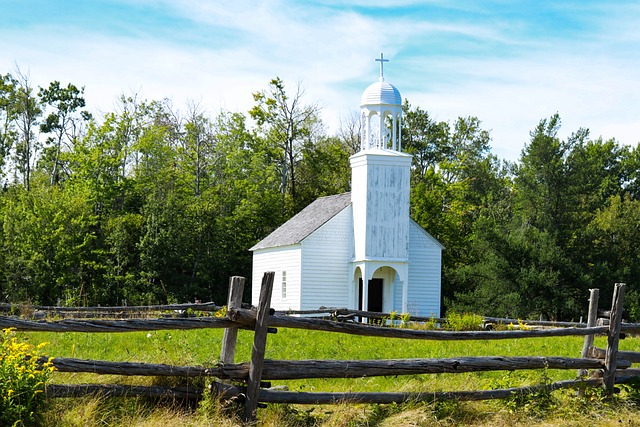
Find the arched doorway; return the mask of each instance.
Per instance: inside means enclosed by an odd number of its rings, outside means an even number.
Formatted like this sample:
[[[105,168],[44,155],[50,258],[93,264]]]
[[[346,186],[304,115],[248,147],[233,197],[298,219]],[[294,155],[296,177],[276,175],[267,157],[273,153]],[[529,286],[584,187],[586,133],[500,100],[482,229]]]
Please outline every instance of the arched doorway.
[[[380,265],[371,273],[367,273],[363,278],[363,272],[359,267],[355,269],[354,279],[356,287],[354,296],[355,302],[354,308],[360,310],[376,312],[389,312],[394,310],[394,288],[397,281],[397,272],[392,266]],[[364,285],[365,281],[367,284],[366,289]],[[368,280],[364,277],[368,276]]]

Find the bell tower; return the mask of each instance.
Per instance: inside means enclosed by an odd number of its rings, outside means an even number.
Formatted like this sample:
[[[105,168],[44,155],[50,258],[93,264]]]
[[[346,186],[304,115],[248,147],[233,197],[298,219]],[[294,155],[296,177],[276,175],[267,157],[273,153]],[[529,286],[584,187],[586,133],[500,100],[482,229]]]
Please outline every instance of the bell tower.
[[[378,269],[388,267],[396,271],[395,283],[402,284],[407,281],[408,263],[410,171],[412,156],[401,151],[402,100],[399,91],[384,80],[384,63],[389,61],[381,54],[379,59],[380,65],[380,77],[378,81],[368,86],[362,94],[360,106],[361,144],[359,152],[352,156],[350,160],[352,171],[352,188],[351,192],[354,227],[354,272],[360,271],[360,280],[364,283],[368,283]],[[366,310],[368,303],[367,290],[369,286],[361,286],[362,291],[358,294],[359,306]],[[394,285],[387,283],[387,287]]]

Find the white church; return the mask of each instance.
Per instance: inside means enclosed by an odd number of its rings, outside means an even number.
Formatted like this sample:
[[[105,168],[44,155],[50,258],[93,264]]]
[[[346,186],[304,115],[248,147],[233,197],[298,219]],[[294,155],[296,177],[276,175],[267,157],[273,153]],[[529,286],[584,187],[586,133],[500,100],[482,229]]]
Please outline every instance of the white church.
[[[360,151],[350,158],[352,173],[351,192],[319,198],[250,249],[253,253],[252,303],[257,306],[262,278],[265,271],[275,271],[271,308],[278,310],[312,310],[321,307],[350,308],[370,311],[410,313],[415,316],[440,316],[441,282],[441,257],[443,246],[433,237],[410,218],[409,209],[411,155],[401,152],[402,99],[398,89],[384,80],[383,65],[389,60],[380,57],[380,79],[366,88],[361,98],[360,115],[362,133]]]

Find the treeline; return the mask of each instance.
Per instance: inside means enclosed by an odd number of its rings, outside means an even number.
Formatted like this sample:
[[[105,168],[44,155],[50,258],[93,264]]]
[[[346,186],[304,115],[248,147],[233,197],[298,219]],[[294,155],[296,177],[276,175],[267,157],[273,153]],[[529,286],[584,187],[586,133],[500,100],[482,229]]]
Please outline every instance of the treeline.
[[[251,255],[248,248],[319,196],[350,191],[349,157],[359,148],[360,130],[356,113],[343,120],[336,135],[329,135],[321,122],[319,106],[306,102],[301,85],[288,90],[280,79],[273,79],[265,90],[254,93],[254,106],[247,114],[223,111],[212,117],[195,102],[180,111],[167,100],[151,101],[122,96],[114,110],[93,118],[84,108],[83,88],[54,82],[36,89],[23,73],[0,75],[0,159],[4,184],[0,197],[0,288],[3,301],[77,305],[183,302],[198,299],[225,302],[228,278],[233,275],[251,276]],[[561,121],[557,115],[541,121],[531,133],[531,139],[517,163],[503,162],[491,153],[491,137],[476,117],[460,118],[453,123],[434,121],[424,109],[404,103],[403,147],[413,155],[411,207],[413,218],[443,243],[443,291],[445,308],[474,311],[485,315],[523,317],[542,315],[551,319],[575,319],[583,314],[589,287],[601,287],[605,296],[614,282],[623,281],[630,285],[631,315],[638,316],[636,282],[640,265],[636,249],[640,240],[640,209],[637,176],[640,159],[638,149],[621,146],[614,140],[592,140],[583,128],[563,142],[557,136]]]

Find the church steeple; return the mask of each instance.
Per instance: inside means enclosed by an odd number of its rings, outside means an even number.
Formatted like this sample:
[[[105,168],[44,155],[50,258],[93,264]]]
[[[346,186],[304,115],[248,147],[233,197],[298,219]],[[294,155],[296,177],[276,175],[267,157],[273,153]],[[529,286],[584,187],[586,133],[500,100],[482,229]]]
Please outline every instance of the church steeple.
[[[402,299],[402,311],[407,311],[407,289],[409,254],[409,235],[410,225],[409,208],[411,155],[401,152],[402,101],[399,91],[384,80],[384,63],[389,61],[380,53],[380,79],[365,89],[360,102],[360,115],[362,132],[360,151],[350,157],[352,172],[351,200],[352,204],[354,245],[352,267],[358,282],[357,305],[366,311],[369,306],[369,292],[377,296],[377,288],[368,289],[375,275],[379,278],[385,272],[392,272],[383,282],[382,309],[393,307],[392,298]],[[394,288],[402,291],[394,298]]]
[[[365,90],[361,98],[360,109],[360,117],[362,133],[360,150],[383,149],[401,151],[402,102],[400,92],[392,85],[386,82],[384,78],[384,63],[390,61],[381,54],[375,61],[380,62],[380,76],[379,81],[372,84]]]
[[[352,189],[351,193],[354,219],[354,230],[355,244],[354,259],[359,261],[382,260],[393,260],[397,262],[405,262],[407,258],[409,219],[410,168],[412,156],[401,152],[400,133],[402,110],[400,93],[395,87],[384,81],[383,65],[386,60],[381,53],[379,60],[380,64],[380,81],[369,86],[364,92],[361,100],[362,142],[360,151],[351,157],[350,161],[352,169]]]

